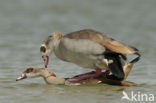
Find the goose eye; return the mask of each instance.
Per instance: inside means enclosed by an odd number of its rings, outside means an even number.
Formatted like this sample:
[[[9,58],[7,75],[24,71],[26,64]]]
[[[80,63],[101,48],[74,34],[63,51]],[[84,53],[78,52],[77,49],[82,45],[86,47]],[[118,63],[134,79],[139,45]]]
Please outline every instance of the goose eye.
[[[46,52],[46,48],[43,46],[41,46],[40,49],[41,52],[45,53]]]

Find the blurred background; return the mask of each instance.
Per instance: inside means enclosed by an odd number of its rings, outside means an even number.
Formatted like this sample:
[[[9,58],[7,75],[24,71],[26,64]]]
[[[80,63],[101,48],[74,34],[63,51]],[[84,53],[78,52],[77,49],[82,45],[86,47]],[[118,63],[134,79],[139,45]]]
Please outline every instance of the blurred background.
[[[124,89],[128,94],[132,92],[130,91],[145,93],[149,93],[156,94],[155,89],[156,91],[156,75],[155,77],[156,72],[155,68],[156,56],[155,50],[156,50],[156,0],[1,0],[0,3],[0,69],[0,97],[1,103],[37,103],[50,103],[48,102],[57,103],[102,103],[106,102],[108,103],[121,102],[122,92]],[[42,78],[24,80],[16,83],[15,79],[28,67],[43,67],[43,61],[39,49],[42,42],[51,32],[60,32],[64,34],[82,29],[91,28],[99,31],[104,33],[110,37],[129,45],[135,46],[140,50],[142,55],[141,59],[134,67],[129,76],[127,80],[134,82],[138,84],[137,86],[129,87],[125,87],[105,85],[91,85],[75,86],[53,85],[46,85]],[[83,73],[92,70],[86,70],[72,64],[60,61],[53,54],[50,59],[50,63],[49,68],[59,76],[62,77],[70,77],[80,73]]]

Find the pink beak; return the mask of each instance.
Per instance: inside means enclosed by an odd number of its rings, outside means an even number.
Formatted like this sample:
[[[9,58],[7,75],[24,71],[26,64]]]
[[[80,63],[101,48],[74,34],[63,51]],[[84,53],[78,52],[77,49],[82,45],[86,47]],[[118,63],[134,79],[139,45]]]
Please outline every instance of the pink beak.
[[[44,61],[45,68],[47,68],[49,60],[49,56],[43,56],[41,57],[45,60]]]
[[[22,80],[28,77],[24,74],[23,74],[17,78],[16,81]]]

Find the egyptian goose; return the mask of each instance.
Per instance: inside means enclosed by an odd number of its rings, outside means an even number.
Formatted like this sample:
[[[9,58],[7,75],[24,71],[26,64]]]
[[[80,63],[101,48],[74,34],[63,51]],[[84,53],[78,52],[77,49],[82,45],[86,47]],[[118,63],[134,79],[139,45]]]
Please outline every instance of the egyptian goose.
[[[96,69],[96,73],[89,75],[82,75],[81,77],[71,78],[70,77],[69,81],[74,82],[86,79],[97,77],[103,75],[102,70],[102,69],[106,69],[106,74],[109,74],[109,69],[113,75],[119,80],[123,80],[124,78],[124,74],[123,70],[122,65],[126,65],[121,61],[126,61],[127,57],[126,58],[126,54],[134,54],[138,55],[138,59],[140,58],[140,54],[139,54],[137,49],[133,47],[129,46],[126,45],[113,39],[108,37],[102,33],[95,30],[89,29],[85,29],[83,30],[82,30],[70,33],[63,36],[62,34],[58,32],[54,32],[45,39],[41,45],[40,50],[43,58],[45,62],[45,67],[49,66],[48,65],[49,57],[52,52],[60,59],[64,61],[73,63],[77,65],[85,68]]]
[[[16,81],[22,80],[27,78],[42,77],[43,77],[46,83],[49,84],[59,84],[72,85],[89,84],[96,84],[103,83],[117,85],[127,86],[131,86],[135,85],[135,83],[126,81],[122,81],[114,80],[114,78],[112,78],[112,75],[107,75],[109,76],[104,75],[96,78],[92,78],[78,81],[73,83],[74,82],[70,82],[68,78],[64,78],[56,77],[56,76],[53,72],[46,68],[41,68],[29,67],[31,68],[27,68],[22,74],[22,75],[17,78]],[[124,80],[125,80],[130,72],[134,64],[134,63],[138,61],[138,57],[137,59],[133,60],[131,63],[127,64],[124,66],[123,67],[124,75],[125,73]],[[85,74],[81,74],[81,75],[74,76],[76,77],[78,77]],[[74,78],[73,76],[72,78]]]
[[[56,77],[56,75],[52,72],[46,68],[35,68],[29,67],[31,68],[28,68],[24,71],[22,75],[17,78],[16,81],[22,80],[26,78],[42,77],[43,77],[45,81],[49,84],[64,84],[65,83],[65,79],[64,78],[60,78]]]
[[[101,80],[96,79],[86,80],[78,82],[73,83],[69,82],[67,78],[64,78],[56,77],[56,75],[48,69],[46,68],[37,68],[29,67],[31,68],[27,68],[22,74],[22,75],[17,78],[16,81],[22,80],[28,78],[43,77],[46,83],[49,84],[58,84],[73,85],[88,84],[97,84],[101,82]]]

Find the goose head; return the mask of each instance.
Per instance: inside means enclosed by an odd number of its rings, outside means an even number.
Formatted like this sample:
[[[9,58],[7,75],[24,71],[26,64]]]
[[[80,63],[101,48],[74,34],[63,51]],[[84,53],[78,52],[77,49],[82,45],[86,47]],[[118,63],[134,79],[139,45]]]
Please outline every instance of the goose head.
[[[28,78],[33,78],[42,76],[43,77],[52,76],[56,77],[56,75],[52,72],[49,70],[45,68],[35,68],[29,67],[31,68],[27,68],[22,74],[22,75],[17,78],[16,81],[22,80]]]
[[[22,74],[22,75],[17,78],[16,81],[22,80],[28,78],[33,78],[41,76],[41,73],[39,69],[33,68],[29,67],[31,68],[27,68]]]
[[[52,32],[54,33],[50,33],[52,34],[50,35],[45,39],[41,45],[40,50],[42,57],[44,61],[45,68],[47,68],[49,60],[49,57],[51,53],[52,53],[54,49],[58,44],[61,38],[62,38],[62,34],[58,32]]]

